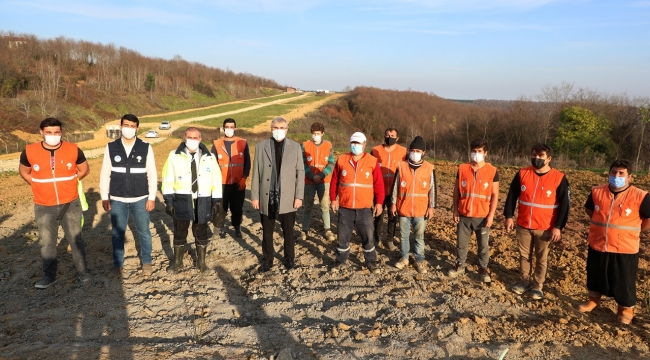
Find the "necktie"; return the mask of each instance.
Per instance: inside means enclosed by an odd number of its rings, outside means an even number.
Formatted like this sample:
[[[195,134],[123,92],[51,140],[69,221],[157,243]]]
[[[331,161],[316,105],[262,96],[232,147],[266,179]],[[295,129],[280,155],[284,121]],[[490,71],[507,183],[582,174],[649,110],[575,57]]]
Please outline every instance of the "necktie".
[[[196,157],[195,159],[196,153],[193,154],[191,154],[192,158],[191,159],[191,165],[192,185],[192,192],[197,194],[198,190],[197,174]]]

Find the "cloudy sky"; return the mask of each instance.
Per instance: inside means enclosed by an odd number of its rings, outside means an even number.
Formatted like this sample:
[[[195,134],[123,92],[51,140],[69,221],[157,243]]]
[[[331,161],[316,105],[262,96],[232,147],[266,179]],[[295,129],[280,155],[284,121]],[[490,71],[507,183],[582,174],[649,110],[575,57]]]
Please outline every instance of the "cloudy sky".
[[[559,85],[563,82],[609,94],[626,94],[631,97],[650,97],[650,0],[282,0],[136,0],[130,1],[108,0],[10,1],[0,0],[0,31],[33,34],[41,38],[64,37],[127,47],[147,56],[170,59],[179,54],[184,59],[238,72],[246,72],[275,80],[280,83],[304,89],[328,89],[335,90],[364,85],[388,89],[426,91],[446,98],[463,99],[515,99],[521,96],[532,98],[541,93],[541,87]]]

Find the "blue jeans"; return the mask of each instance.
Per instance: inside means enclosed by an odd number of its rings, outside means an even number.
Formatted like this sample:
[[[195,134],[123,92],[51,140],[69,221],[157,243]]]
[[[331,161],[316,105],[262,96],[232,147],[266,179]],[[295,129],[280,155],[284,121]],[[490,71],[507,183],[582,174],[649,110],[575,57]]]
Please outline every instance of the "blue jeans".
[[[317,193],[321,210],[324,230],[329,230],[331,225],[330,220],[330,211],[329,213],[330,202],[329,193],[330,183],[322,183],[320,184],[305,184],[304,189],[304,198],[303,205],[304,205],[302,221],[302,231],[305,232],[310,229],[310,223],[311,215],[314,203],[314,198]]]
[[[415,239],[415,257],[416,261],[422,261],[425,259],[424,252],[424,233],[426,228],[427,220],[423,217],[407,217],[399,216],[399,220],[401,237],[401,258],[408,258],[410,250],[410,243],[409,239],[410,237],[411,227],[413,224]]]
[[[140,252],[142,260],[142,264],[151,264],[152,260],[151,256],[152,244],[151,232],[149,227],[150,223],[150,213],[144,208],[148,199],[145,198],[133,203],[126,203],[118,201],[110,200],[111,208],[112,238],[113,255],[114,267],[122,268],[124,265],[124,238],[129,215],[133,216],[140,243]]]

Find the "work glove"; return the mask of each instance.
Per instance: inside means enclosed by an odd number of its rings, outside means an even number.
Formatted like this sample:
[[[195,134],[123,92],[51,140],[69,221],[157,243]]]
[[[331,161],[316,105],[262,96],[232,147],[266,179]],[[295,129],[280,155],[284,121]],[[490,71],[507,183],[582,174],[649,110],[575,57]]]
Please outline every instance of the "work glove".
[[[245,190],[246,186],[246,178],[242,178],[238,183],[238,190],[240,191]]]
[[[171,216],[174,216],[175,212],[175,209],[173,205],[166,205],[165,210],[166,213]]]

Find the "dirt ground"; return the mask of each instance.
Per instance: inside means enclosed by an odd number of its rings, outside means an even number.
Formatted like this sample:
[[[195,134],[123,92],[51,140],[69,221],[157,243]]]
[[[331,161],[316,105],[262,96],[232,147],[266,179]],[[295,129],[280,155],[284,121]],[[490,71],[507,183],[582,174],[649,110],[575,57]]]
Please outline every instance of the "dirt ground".
[[[574,307],[585,299],[585,271],[587,220],[582,207],[591,186],[607,181],[601,174],[579,171],[567,171],[572,197],[571,215],[562,244],[551,251],[544,301],[532,301],[528,294],[516,295],[508,290],[518,278],[518,254],[514,234],[503,231],[503,201],[516,168],[501,168],[501,202],[491,235],[491,285],[479,283],[475,241],[470,248],[468,274],[454,280],[443,275],[455,259],[455,228],[451,215],[451,196],[456,164],[437,163],[439,199],[435,215],[428,225],[425,242],[429,274],[420,275],[411,267],[399,271],[393,266],[399,254],[380,249],[381,274],[371,274],[361,266],[363,257],[357,236],[352,240],[351,267],[340,273],[331,273],[335,246],[324,238],[321,218],[315,209],[311,224],[315,236],[296,244],[298,268],[288,272],[282,266],[282,242],[277,225],[275,267],[268,273],[259,273],[257,264],[261,254],[261,227],[258,214],[247,199],[244,208],[243,238],[234,238],[230,228],[226,238],[213,237],[208,252],[209,274],[200,274],[193,265],[193,245],[184,260],[186,269],[176,276],[165,271],[172,253],[172,222],[165,213],[161,194],[151,215],[154,273],[147,278],[140,272],[137,241],[130,229],[127,233],[125,268],[127,276],[122,281],[106,278],[112,266],[110,215],[102,210],[98,187],[101,158],[89,159],[91,174],[83,181],[91,208],[85,213],[84,234],[88,264],[94,280],[85,285],[78,283],[66,239],[60,240],[58,282],[44,291],[33,288],[42,275],[38,233],[34,222],[31,190],[16,173],[0,174],[3,190],[0,195],[0,358],[5,359],[159,359],[417,359],[456,358],[497,359],[506,351],[505,359],[649,359],[650,321],[647,292],[650,269],[647,234],[643,235],[638,283],[638,299],[635,321],[627,326],[616,323],[616,303],[610,298],[590,314],[580,314]],[[177,148],[178,140],[167,139],[154,145],[159,174],[169,151]],[[650,178],[635,178],[635,184],[650,190]],[[335,233],[337,216],[332,215],[332,226]]]

